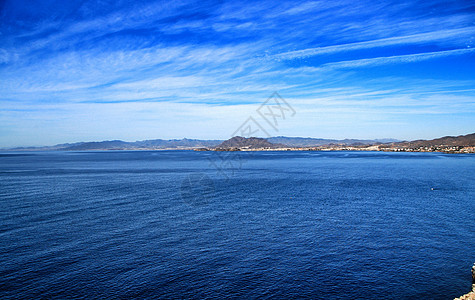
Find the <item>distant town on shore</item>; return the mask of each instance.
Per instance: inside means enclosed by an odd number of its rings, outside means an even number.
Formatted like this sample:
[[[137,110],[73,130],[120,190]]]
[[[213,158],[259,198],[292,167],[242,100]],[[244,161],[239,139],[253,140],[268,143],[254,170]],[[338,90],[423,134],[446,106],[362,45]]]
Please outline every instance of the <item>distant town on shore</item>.
[[[475,133],[473,134],[453,137],[451,136],[430,140],[424,140],[388,142],[374,141],[358,141],[348,142],[349,140],[345,140],[346,142],[333,142],[320,145],[290,145],[284,142],[286,138],[282,137],[278,139],[285,143],[271,143],[267,139],[251,137],[252,138],[234,137],[213,148],[201,148],[195,150],[204,151],[298,151],[377,151],[400,152],[434,152],[457,153],[475,153]]]
[[[286,137],[282,136],[266,138],[252,137],[247,138],[238,136],[225,140],[175,139],[169,140],[157,139],[132,142],[127,142],[118,140],[94,142],[82,142],[40,147],[19,147],[2,150],[15,151],[91,151],[122,150],[185,150],[208,151],[381,151],[404,152],[434,152],[457,153],[475,153],[475,133],[457,136],[450,136],[429,140],[400,141],[393,139],[383,139],[369,140],[347,139],[342,140],[294,137]]]

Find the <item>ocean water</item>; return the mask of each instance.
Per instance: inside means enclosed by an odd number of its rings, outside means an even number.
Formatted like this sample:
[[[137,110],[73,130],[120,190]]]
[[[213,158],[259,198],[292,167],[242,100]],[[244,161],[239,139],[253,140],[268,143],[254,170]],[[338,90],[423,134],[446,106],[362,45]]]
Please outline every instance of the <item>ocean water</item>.
[[[222,298],[401,299],[452,299],[469,291],[471,283],[470,268],[475,261],[475,155],[456,155],[432,153],[332,152],[279,152],[229,153],[182,151],[149,151],[135,152],[48,152],[0,154],[0,299],[59,298]]]

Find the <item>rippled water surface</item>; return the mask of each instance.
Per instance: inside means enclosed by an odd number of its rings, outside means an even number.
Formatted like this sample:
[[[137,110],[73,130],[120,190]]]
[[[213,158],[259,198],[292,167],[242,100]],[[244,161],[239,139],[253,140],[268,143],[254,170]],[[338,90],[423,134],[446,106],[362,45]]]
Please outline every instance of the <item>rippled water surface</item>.
[[[0,154],[0,298],[201,298],[297,298],[330,299],[413,299],[420,296],[429,299],[451,299],[469,291],[471,282],[470,269],[475,260],[475,155],[454,155],[435,153],[325,152],[287,152],[229,153],[178,151],[137,152],[49,152]]]

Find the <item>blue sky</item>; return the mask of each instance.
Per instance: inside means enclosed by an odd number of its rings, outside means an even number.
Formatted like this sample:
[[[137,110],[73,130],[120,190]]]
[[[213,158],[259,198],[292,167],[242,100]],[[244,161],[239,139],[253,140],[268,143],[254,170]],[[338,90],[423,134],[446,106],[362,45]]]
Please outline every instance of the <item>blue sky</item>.
[[[2,0],[0,4],[0,147],[53,144],[67,142],[118,139],[130,141],[158,138],[180,138],[227,139],[276,90],[296,111],[296,115],[280,122],[277,130],[269,130],[270,135],[334,138],[384,138],[413,139],[475,133],[475,3],[471,1],[287,1],[107,1]]]

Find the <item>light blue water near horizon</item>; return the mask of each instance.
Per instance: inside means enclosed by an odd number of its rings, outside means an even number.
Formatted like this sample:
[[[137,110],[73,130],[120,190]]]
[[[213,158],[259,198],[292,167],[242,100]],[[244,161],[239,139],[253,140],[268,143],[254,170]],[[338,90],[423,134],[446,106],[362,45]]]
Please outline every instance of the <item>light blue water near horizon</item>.
[[[1,299],[16,298],[264,298],[360,299],[451,299],[469,291],[471,282],[470,267],[475,261],[475,155],[427,153],[339,152],[271,152],[239,153],[244,159],[240,168],[227,173],[229,179],[218,172],[208,159],[216,159],[217,152],[172,151],[42,152],[0,154],[0,295]]]

